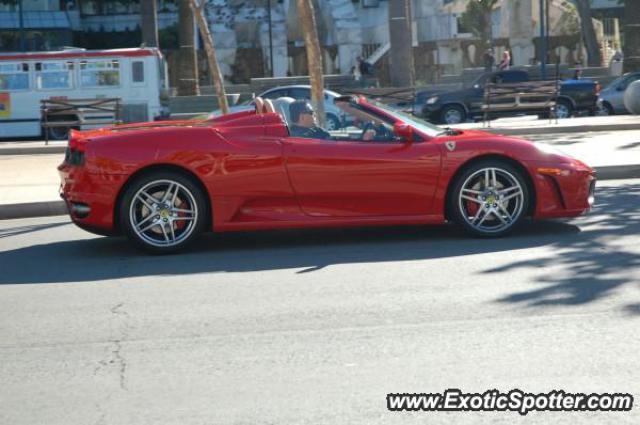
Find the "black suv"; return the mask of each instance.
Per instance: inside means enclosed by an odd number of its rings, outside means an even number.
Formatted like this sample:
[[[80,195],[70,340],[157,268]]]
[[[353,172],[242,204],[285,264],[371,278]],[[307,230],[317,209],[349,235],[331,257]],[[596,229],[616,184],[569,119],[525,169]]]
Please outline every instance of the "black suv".
[[[439,92],[425,91],[417,93],[414,108],[415,114],[435,123],[456,124],[463,122],[469,119],[480,119],[483,115],[482,107],[485,93],[485,86],[488,82],[496,84],[507,83],[518,83],[530,81],[530,76],[526,71],[518,70],[507,70],[509,71],[488,72],[481,75],[474,80],[470,87],[459,90]],[[595,115],[599,87],[597,83],[589,80],[566,80],[560,82],[560,87],[556,110],[559,118],[567,118],[578,112],[587,112]],[[514,111],[509,110],[491,113],[491,117],[504,116],[513,116],[523,114],[537,114],[541,116],[548,116],[548,109],[539,109],[524,110],[520,108]]]

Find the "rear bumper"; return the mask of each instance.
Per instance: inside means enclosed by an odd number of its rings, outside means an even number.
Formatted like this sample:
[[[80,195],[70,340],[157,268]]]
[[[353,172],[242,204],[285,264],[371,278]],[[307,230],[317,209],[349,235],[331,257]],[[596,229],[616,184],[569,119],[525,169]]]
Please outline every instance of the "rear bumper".
[[[93,233],[104,235],[111,235],[119,233],[114,221],[114,209],[120,189],[124,183],[126,175],[104,175],[88,173],[84,167],[72,166],[65,162],[58,167],[59,174],[61,178],[60,195],[67,205],[72,221],[80,227]]]

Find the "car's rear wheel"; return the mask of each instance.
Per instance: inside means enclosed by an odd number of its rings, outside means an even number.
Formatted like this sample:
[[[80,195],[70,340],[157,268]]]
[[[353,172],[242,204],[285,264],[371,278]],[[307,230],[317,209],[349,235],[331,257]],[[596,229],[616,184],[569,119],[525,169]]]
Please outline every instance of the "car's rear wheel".
[[[179,173],[171,171],[164,172],[158,171],[141,176],[128,186],[123,196],[119,210],[119,215],[120,222],[127,236],[138,246],[149,252],[157,254],[169,253],[184,248],[201,234],[207,219],[208,209],[204,193],[191,179]]]
[[[449,210],[455,222],[474,235],[488,237],[496,237],[504,235],[510,232],[521,223],[528,211],[530,202],[530,196],[527,184],[522,172],[506,162],[498,160],[488,160],[471,165],[455,180],[449,201]]]
[[[336,116],[332,114],[327,114],[326,117],[326,121],[325,125],[327,130],[329,131],[333,131],[337,130],[341,128],[341,124],[339,118]]]

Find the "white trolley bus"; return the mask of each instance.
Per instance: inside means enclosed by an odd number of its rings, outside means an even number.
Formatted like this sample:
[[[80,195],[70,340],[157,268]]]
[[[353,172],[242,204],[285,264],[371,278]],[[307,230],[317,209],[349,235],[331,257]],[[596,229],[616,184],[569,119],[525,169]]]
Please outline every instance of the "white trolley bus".
[[[94,50],[75,49],[52,52],[10,53],[0,53],[0,138],[35,137],[43,135],[41,100],[62,100],[85,99],[118,98],[122,107],[120,119],[125,122],[139,122],[165,118],[169,117],[167,69],[166,64],[159,50],[154,48],[136,48],[132,49]],[[51,138],[58,139],[66,136],[67,129],[52,127],[47,129]],[[81,127],[91,128],[92,124],[88,123]]]

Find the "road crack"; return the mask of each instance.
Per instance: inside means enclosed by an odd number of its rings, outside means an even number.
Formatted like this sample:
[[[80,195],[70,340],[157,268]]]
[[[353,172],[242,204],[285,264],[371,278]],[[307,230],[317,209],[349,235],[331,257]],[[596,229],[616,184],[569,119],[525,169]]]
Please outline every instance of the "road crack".
[[[120,302],[109,309],[112,315],[111,325],[112,335],[116,332],[117,336],[112,336],[109,340],[110,345],[108,348],[108,353],[105,359],[100,360],[94,371],[94,376],[104,368],[115,367],[118,373],[119,381],[119,385],[122,390],[128,391],[126,378],[127,364],[126,358],[122,354],[122,348],[123,342],[128,338],[128,320],[130,316],[124,309],[124,303]]]

